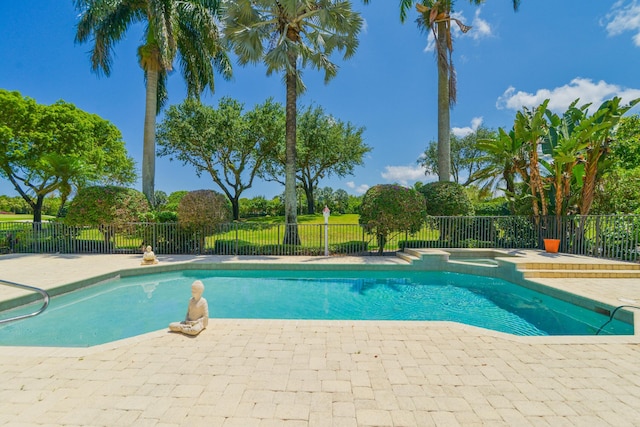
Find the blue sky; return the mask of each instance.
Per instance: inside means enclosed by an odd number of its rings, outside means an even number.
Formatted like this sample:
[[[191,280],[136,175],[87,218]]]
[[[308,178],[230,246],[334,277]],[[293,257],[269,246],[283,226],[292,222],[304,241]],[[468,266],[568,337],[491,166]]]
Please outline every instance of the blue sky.
[[[523,106],[535,106],[550,97],[550,108],[561,111],[576,98],[596,104],[619,95],[626,101],[640,96],[640,0],[604,1],[564,0],[522,0],[520,10],[514,14],[510,0],[489,0],[479,8],[459,0],[455,4],[457,17],[474,28],[466,34],[456,33],[454,37],[454,59],[458,80],[458,102],[451,113],[451,127],[460,136],[481,124],[492,128],[511,127],[515,112]],[[326,179],[319,184],[359,195],[375,184],[396,183],[411,185],[417,181],[434,181],[436,177],[426,176],[417,164],[418,157],[437,135],[436,68],[431,41],[416,28],[414,12],[405,24],[399,22],[398,2],[394,0],[374,0],[366,7],[358,1],[353,3],[366,22],[356,55],[346,62],[339,56],[333,57],[340,67],[337,77],[325,86],[322,74],[309,69],[302,76],[309,90],[299,98],[299,106],[319,105],[338,118],[366,128],[363,139],[373,150],[351,177]],[[144,105],[143,74],[137,63],[136,51],[141,39],[141,27],[134,27],[116,47],[111,77],[99,76],[91,72],[88,54],[90,46],[74,44],[77,15],[71,0],[0,1],[0,88],[18,91],[42,104],[49,104],[61,99],[113,122],[121,131],[130,154],[141,167]],[[284,104],[285,90],[280,76],[267,77],[261,66],[236,67],[231,82],[217,77],[215,94],[203,97],[205,103],[216,105],[221,96],[229,96],[244,102],[246,110],[270,97]],[[218,189],[207,174],[198,179],[193,169],[159,157],[156,166],[156,189],[170,193],[177,190]],[[270,198],[282,193],[283,187],[276,183],[257,182],[243,196],[250,197],[261,195]],[[179,72],[169,78],[169,105],[182,102],[186,93]],[[16,195],[8,181],[0,179],[0,194]]]

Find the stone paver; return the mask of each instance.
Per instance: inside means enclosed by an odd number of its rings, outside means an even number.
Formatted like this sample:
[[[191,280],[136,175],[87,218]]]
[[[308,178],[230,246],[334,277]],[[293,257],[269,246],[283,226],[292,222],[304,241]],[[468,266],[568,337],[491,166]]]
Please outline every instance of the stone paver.
[[[517,337],[449,322],[389,322],[211,319],[208,328],[195,339],[162,331],[86,349],[0,347],[0,425],[36,425],[243,426],[497,426],[529,425],[640,426],[640,340],[638,336],[624,337]],[[139,257],[119,256],[82,257],[25,255],[0,257],[0,277],[17,282],[51,287],[139,264]],[[594,299],[601,293],[613,302],[629,291],[624,282],[607,279],[604,283],[587,282]],[[543,279],[545,285],[569,286],[566,279]],[[201,257],[160,260],[162,262],[203,262]],[[273,262],[300,262],[300,258],[279,260]],[[0,298],[12,296],[7,291]]]

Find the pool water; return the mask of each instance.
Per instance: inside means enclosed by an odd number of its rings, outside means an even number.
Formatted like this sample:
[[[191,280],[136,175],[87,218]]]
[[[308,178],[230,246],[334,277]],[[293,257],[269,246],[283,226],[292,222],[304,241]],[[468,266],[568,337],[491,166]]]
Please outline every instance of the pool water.
[[[331,271],[255,271],[198,270],[153,274],[118,279],[51,298],[49,309],[36,317],[0,325],[0,344],[26,346],[62,346],[79,347],[96,345],[166,328],[170,322],[184,319],[193,280],[203,280],[211,318],[370,320],[430,320],[453,321],[518,335],[594,335],[608,320],[607,316],[573,305],[499,279],[447,272]],[[633,334],[633,326],[616,320],[608,324],[599,334]],[[0,313],[0,319],[26,312],[34,307],[24,307]]]

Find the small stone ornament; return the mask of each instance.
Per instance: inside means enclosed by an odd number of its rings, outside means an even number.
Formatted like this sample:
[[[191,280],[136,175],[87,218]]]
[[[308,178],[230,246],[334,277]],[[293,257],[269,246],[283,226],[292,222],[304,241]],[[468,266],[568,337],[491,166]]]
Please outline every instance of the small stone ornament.
[[[158,264],[158,261],[153,251],[151,246],[147,246],[143,255],[143,260],[140,265],[149,265]]]

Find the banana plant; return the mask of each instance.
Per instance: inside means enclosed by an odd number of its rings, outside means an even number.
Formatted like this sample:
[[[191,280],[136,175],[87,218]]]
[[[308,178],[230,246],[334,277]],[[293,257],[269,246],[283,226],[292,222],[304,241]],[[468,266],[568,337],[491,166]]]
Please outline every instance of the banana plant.
[[[540,214],[545,217],[548,213],[548,208],[544,188],[543,178],[540,173],[539,158],[538,150],[543,138],[546,134],[548,130],[548,123],[545,117],[549,100],[547,99],[532,111],[525,107],[516,113],[516,117],[514,123],[515,138],[524,142],[529,159],[529,186],[532,199],[532,211],[535,218],[539,218]]]
[[[610,151],[609,147],[612,140],[611,135],[614,128],[619,122],[623,115],[640,101],[640,98],[632,100],[626,105],[621,105],[621,98],[615,96],[614,98],[603,102],[594,114],[585,120],[585,126],[590,126],[591,128],[585,151],[585,171],[580,200],[580,215],[588,215],[593,202],[598,173],[604,156]]]

